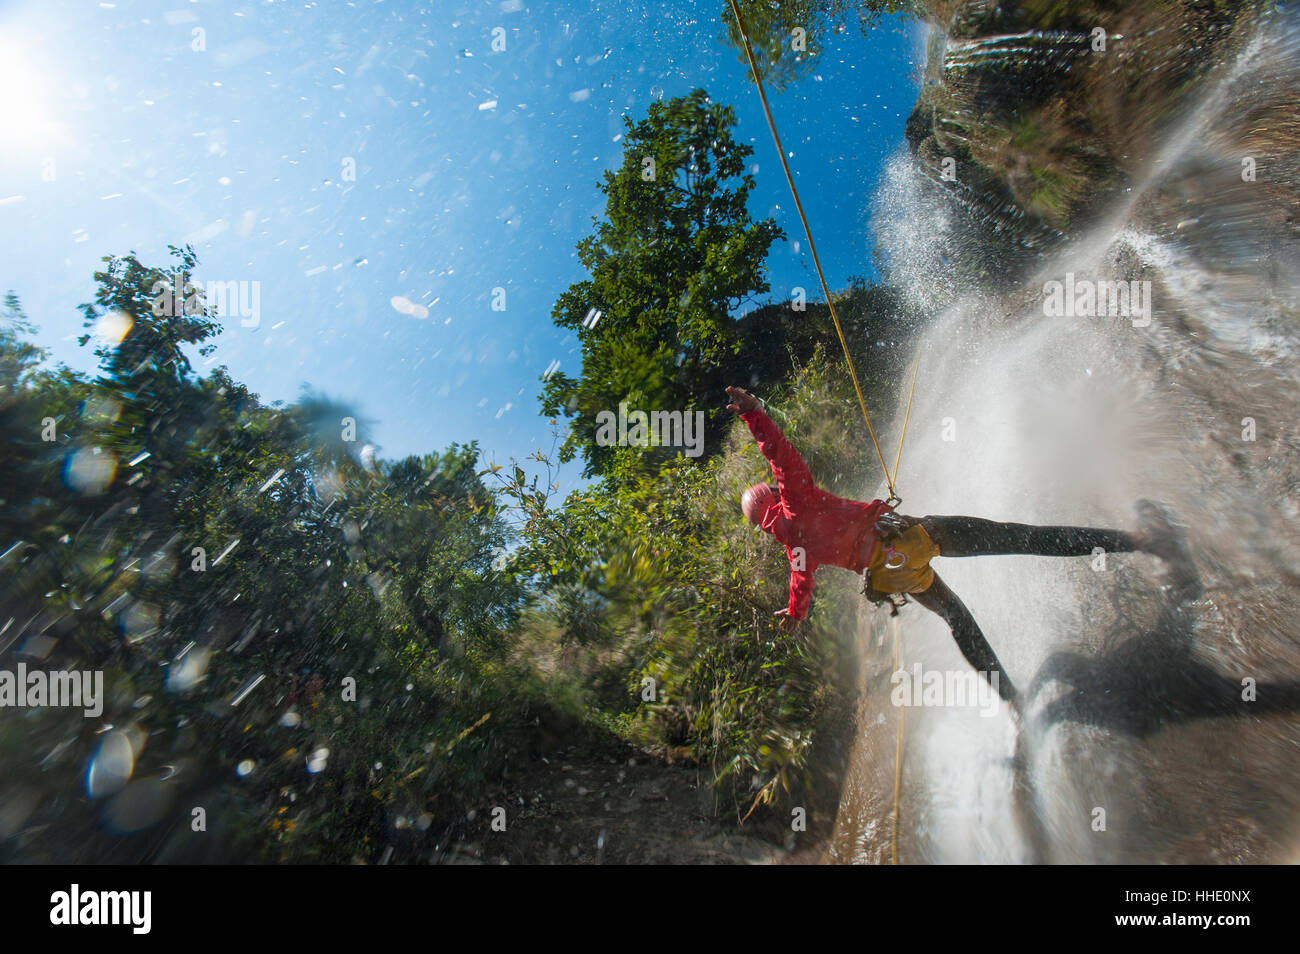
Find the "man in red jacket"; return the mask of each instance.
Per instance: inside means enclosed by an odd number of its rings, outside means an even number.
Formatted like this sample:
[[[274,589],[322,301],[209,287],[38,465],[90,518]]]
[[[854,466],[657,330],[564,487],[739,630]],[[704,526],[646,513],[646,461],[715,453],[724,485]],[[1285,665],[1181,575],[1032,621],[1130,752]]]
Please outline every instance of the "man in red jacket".
[[[746,518],[785,545],[791,568],[788,606],[776,612],[788,632],[807,615],[814,587],[814,571],[821,565],[839,566],[865,575],[865,585],[880,594],[908,593],[921,605],[944,618],[964,656],[1008,702],[1016,703],[1017,691],[966,606],[928,565],[932,557],[1016,554],[1052,556],[1091,555],[1097,547],[1107,552],[1146,550],[1168,561],[1188,564],[1184,544],[1159,506],[1143,501],[1138,505],[1145,529],[1131,533],[1117,530],[1005,523],[964,516],[929,516],[915,518],[897,514],[880,499],[867,503],[841,498],[818,487],[805,462],[751,395],[739,387],[728,387],[729,409],[740,413],[770,464],[778,485],[754,484],[745,490],[741,502]]]

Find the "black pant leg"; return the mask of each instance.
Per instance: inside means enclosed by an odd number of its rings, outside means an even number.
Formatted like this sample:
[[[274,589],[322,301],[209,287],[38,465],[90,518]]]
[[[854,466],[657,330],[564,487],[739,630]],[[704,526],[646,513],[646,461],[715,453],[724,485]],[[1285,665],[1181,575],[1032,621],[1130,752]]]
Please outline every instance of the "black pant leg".
[[[968,609],[960,599],[936,574],[932,584],[925,592],[910,594],[919,604],[941,616],[949,626],[955,640],[964,657],[992,685],[991,673],[998,672],[996,688],[1003,699],[1009,702],[1015,702],[1017,692],[1011,680]]]
[[[939,548],[942,556],[961,557],[965,556],[1018,554],[1048,556],[1068,556],[1089,555],[1097,548],[1110,552],[1125,552],[1135,550],[1136,546],[1130,534],[1120,530],[1062,526],[1039,526],[1002,522],[967,516],[924,516],[919,521]]]

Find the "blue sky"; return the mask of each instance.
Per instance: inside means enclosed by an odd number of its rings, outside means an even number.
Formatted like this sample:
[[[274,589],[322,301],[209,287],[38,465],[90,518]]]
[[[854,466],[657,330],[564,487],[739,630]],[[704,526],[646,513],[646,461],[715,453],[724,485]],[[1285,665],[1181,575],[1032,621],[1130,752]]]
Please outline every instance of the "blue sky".
[[[164,263],[167,244],[193,243],[200,258],[199,280],[260,282],[260,324],[254,329],[228,318],[214,358],[266,401],[296,399],[304,383],[359,410],[387,459],[478,439],[486,457],[501,462],[552,442],[538,410],[539,377],[553,360],[572,375],[580,370],[577,341],[550,324],[551,304],[568,285],[585,277],[573,249],[602,211],[601,173],[621,162],[622,115],[642,118],[652,97],[681,95],[698,86],[738,111],[737,139],[753,144],[758,172],[751,213],[774,216],[789,236],[768,258],[773,301],[798,284],[820,299],[806,246],[755,94],[735,53],[721,42],[721,2],[623,3],[184,2],[0,2],[0,231],[6,238],[0,289],[17,291],[54,359],[90,371],[94,356],[75,342],[100,256],[135,250],[146,263]],[[831,285],[839,288],[854,274],[873,275],[867,206],[883,163],[903,143],[903,124],[915,100],[922,49],[918,25],[889,21],[866,37],[851,27],[822,52],[809,80],[771,99]],[[395,309],[394,297],[426,307],[427,318]],[[506,289],[505,311],[490,308],[496,287]],[[505,51],[491,49],[496,27],[505,28]]]

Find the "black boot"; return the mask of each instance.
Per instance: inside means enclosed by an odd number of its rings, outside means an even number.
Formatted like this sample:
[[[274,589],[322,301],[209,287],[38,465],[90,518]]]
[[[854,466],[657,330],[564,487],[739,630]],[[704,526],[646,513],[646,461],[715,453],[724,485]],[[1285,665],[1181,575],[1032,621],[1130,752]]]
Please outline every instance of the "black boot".
[[[1172,584],[1176,590],[1199,589],[1199,581],[1191,554],[1187,544],[1183,527],[1176,521],[1169,507],[1144,499],[1137,502],[1136,507],[1139,518],[1140,532],[1134,537],[1140,549],[1158,557],[1169,567]]]

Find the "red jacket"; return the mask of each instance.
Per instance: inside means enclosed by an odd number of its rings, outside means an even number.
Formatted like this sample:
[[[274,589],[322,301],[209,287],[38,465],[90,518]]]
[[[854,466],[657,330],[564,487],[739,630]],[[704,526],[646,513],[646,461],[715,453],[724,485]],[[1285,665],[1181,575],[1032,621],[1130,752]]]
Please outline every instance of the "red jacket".
[[[798,620],[806,617],[814,587],[814,571],[820,565],[833,565],[860,572],[867,567],[877,545],[875,521],[891,508],[878,499],[868,503],[841,498],[817,487],[806,463],[764,411],[757,409],[741,415],[770,463],[780,491],[779,502],[768,508],[761,521],[762,529],[771,531],[786,548],[791,567],[789,594],[789,614]]]

